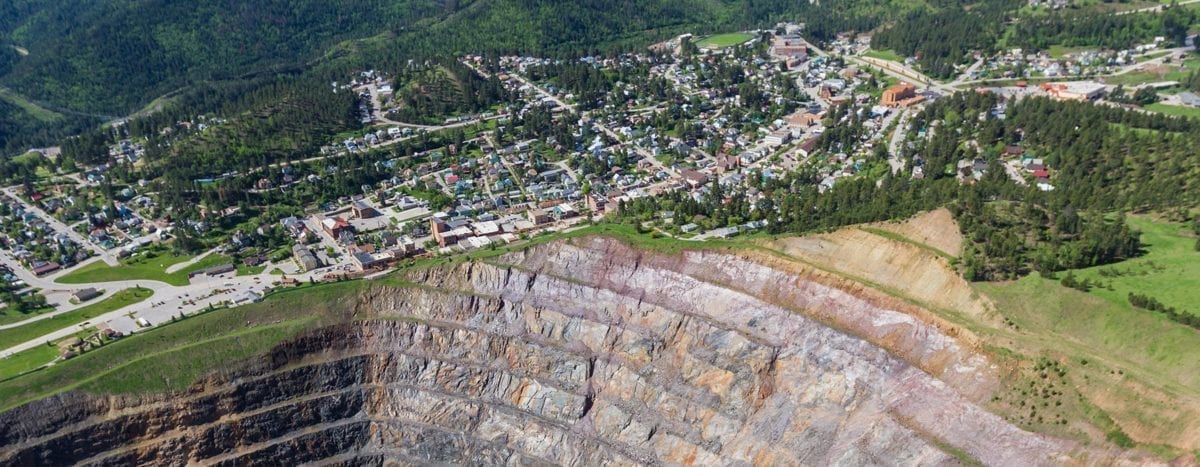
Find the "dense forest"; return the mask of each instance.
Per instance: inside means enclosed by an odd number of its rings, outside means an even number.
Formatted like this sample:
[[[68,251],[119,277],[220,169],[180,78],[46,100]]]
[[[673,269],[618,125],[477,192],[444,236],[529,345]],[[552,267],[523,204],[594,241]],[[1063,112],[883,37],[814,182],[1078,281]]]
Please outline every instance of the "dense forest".
[[[1001,47],[1039,51],[1054,46],[1089,46],[1116,49],[1124,49],[1151,42],[1157,37],[1162,37],[1177,45],[1184,44],[1190,26],[1198,20],[1195,10],[1187,8],[1168,8],[1162,13],[1120,15],[1076,12],[1071,10],[1041,14],[1021,14],[1018,9],[1024,2],[1006,0],[973,5],[969,8],[956,6],[939,9],[917,10],[901,17],[877,31],[872,38],[872,47],[881,50],[893,50],[905,56],[915,57],[924,72],[934,77],[945,78],[954,75],[956,65],[967,63],[974,51],[989,55]]]
[[[1103,15],[1066,12],[1040,17],[1023,18],[1015,23],[1012,32],[1008,37],[1008,46],[1034,50],[1044,50],[1053,45],[1074,46],[1095,46],[1114,49],[1121,49],[1152,42],[1155,37],[1163,37],[1178,45],[1184,44],[1189,27],[1197,21],[1197,15],[1194,9],[1175,7],[1158,14]]]
[[[881,50],[893,50],[905,56],[915,56],[923,71],[933,77],[945,78],[954,75],[955,66],[968,61],[973,52],[991,53],[996,48],[998,38],[1004,27],[1007,14],[1006,7],[1013,2],[996,2],[987,4],[991,8],[975,8],[969,11],[957,7],[939,11],[917,11],[900,18],[894,25],[882,29],[872,37],[872,47]]]
[[[650,42],[684,32],[706,32],[765,24],[801,7],[787,0],[601,1],[564,2],[540,0],[350,0],[335,2],[308,0],[274,0],[247,3],[230,0],[198,3],[175,0],[96,1],[81,4],[30,0],[0,4],[0,85],[26,98],[64,111],[60,120],[33,121],[12,105],[0,106],[0,121],[21,123],[0,127],[0,149],[10,155],[24,147],[50,145],[81,128],[130,114],[160,96],[167,96],[179,107],[190,108],[191,95],[261,84],[280,74],[332,80],[363,67],[398,70],[413,59],[442,58],[466,52],[525,52],[546,55],[572,56],[591,51],[641,48]],[[22,46],[29,54],[21,57],[10,45]],[[247,90],[239,88],[233,99]]]
[[[495,76],[488,79],[482,78],[471,69],[452,58],[446,58],[404,68],[395,75],[394,86],[399,87],[394,95],[398,105],[397,110],[390,112],[389,117],[402,122],[433,125],[441,124],[448,117],[454,117],[464,114],[484,111],[496,103],[515,100]]]

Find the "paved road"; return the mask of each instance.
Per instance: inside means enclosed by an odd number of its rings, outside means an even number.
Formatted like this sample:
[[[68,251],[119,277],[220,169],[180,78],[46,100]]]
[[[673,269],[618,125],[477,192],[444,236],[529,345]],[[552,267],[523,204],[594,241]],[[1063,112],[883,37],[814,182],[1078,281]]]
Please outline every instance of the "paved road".
[[[907,132],[906,131],[907,121],[911,114],[910,109],[902,109],[898,118],[898,122],[890,140],[888,150],[889,154],[888,161],[893,174],[897,174],[904,166],[904,161],[900,159],[901,149],[901,145]]]
[[[1156,6],[1122,11],[1114,14],[1117,15],[1122,15],[1152,12],[1157,13],[1163,11],[1168,5],[1164,4]],[[1186,0],[1180,1],[1176,4],[1179,6],[1200,2],[1200,0]]]

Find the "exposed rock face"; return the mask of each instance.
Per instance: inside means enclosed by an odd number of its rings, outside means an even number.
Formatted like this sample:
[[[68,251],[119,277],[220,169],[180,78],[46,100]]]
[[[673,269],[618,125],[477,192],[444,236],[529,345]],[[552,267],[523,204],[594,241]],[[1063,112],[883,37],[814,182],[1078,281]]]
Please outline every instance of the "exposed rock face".
[[[635,251],[611,239],[591,238],[542,246],[491,264],[477,263],[407,273],[417,287],[377,287],[361,299],[371,317],[303,335],[246,368],[199,381],[189,393],[146,398],[61,395],[0,415],[0,464],[47,465],[216,464],[223,465],[320,463],[330,465],[457,463],[607,465],[654,464],[862,465],[867,464],[951,464],[962,454],[991,465],[1046,465],[1078,460],[1088,463],[1138,462],[1117,451],[1089,450],[1070,442],[1021,431],[979,407],[997,383],[990,361],[970,348],[971,336],[901,304],[838,279],[786,265],[709,252],[662,255]]]

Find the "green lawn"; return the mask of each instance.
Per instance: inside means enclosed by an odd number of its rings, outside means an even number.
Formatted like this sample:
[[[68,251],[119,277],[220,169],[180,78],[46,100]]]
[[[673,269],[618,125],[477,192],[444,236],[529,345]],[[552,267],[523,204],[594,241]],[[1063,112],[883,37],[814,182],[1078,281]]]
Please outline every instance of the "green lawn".
[[[863,56],[879,59],[902,63],[905,59],[892,50],[878,50],[872,49],[865,52]]]
[[[257,266],[251,267],[244,264],[237,264],[237,269],[236,276],[249,276],[258,275],[262,273],[266,269],[266,265],[264,264]]]
[[[0,330],[0,349],[5,349],[70,326],[79,324],[97,316],[143,301],[152,295],[152,290],[141,288],[131,288],[117,292],[102,300],[87,306],[54,317],[36,321],[9,329]]]
[[[54,346],[42,345],[18,353],[14,355],[4,358],[0,358],[0,381],[4,381],[29,372],[55,360],[58,356],[57,350]]]
[[[1168,115],[1189,117],[1196,118],[1200,118],[1200,108],[1196,108],[1192,107],[1173,105],[1161,103],[1155,103],[1143,107],[1147,110]]]
[[[1141,257],[1115,264],[1072,271],[1079,280],[1088,279],[1106,286],[1093,288],[1090,292],[1118,305],[1128,305],[1128,294],[1132,292],[1151,296],[1166,305],[1200,315],[1200,253],[1194,250],[1195,238],[1190,235],[1190,229],[1183,225],[1156,221],[1143,217],[1128,217],[1131,226],[1140,230],[1148,253]]]
[[[56,309],[50,306],[24,313],[19,313],[6,306],[0,309],[0,325],[8,324],[22,321],[41,314],[54,311]]]
[[[57,279],[58,283],[73,284],[127,280],[156,280],[179,286],[188,284],[188,274],[214,266],[231,262],[230,258],[224,255],[210,254],[197,262],[179,271],[169,274],[165,272],[168,267],[189,260],[192,256],[180,255],[159,249],[136,255],[122,260],[120,266],[111,267],[100,261],[93,262]]]
[[[1055,45],[1047,49],[1047,53],[1054,59],[1060,59],[1069,54],[1073,54],[1089,50],[1095,50],[1095,47],[1068,47],[1060,45]]]
[[[746,33],[739,33],[728,33],[709,36],[702,39],[695,44],[702,48],[708,47],[717,48],[726,48],[744,43],[752,39],[753,35]]]

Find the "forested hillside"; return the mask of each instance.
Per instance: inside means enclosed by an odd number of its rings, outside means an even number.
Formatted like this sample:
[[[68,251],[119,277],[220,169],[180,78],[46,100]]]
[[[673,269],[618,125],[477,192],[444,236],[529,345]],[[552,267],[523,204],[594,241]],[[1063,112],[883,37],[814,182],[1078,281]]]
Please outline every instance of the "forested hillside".
[[[547,0],[267,0],[257,2],[156,0],[61,2],[22,0],[0,4],[0,85],[25,99],[62,111],[64,119],[30,121],[11,105],[0,107],[0,121],[23,121],[22,125],[0,127],[0,150],[11,154],[25,147],[51,144],[81,127],[128,115],[159,97],[168,96],[175,103],[211,98],[213,89],[240,88],[278,74],[336,76],[348,68],[366,65],[395,69],[412,58],[442,57],[465,52],[531,52],[543,55],[567,55],[615,48],[638,48],[682,32],[702,33],[748,27],[769,27],[778,21],[801,19],[809,23],[810,36],[823,41],[844,30],[866,31],[880,25],[881,18],[942,5],[910,0],[879,1],[845,0],[817,3],[782,0],[585,0],[568,2]]]

